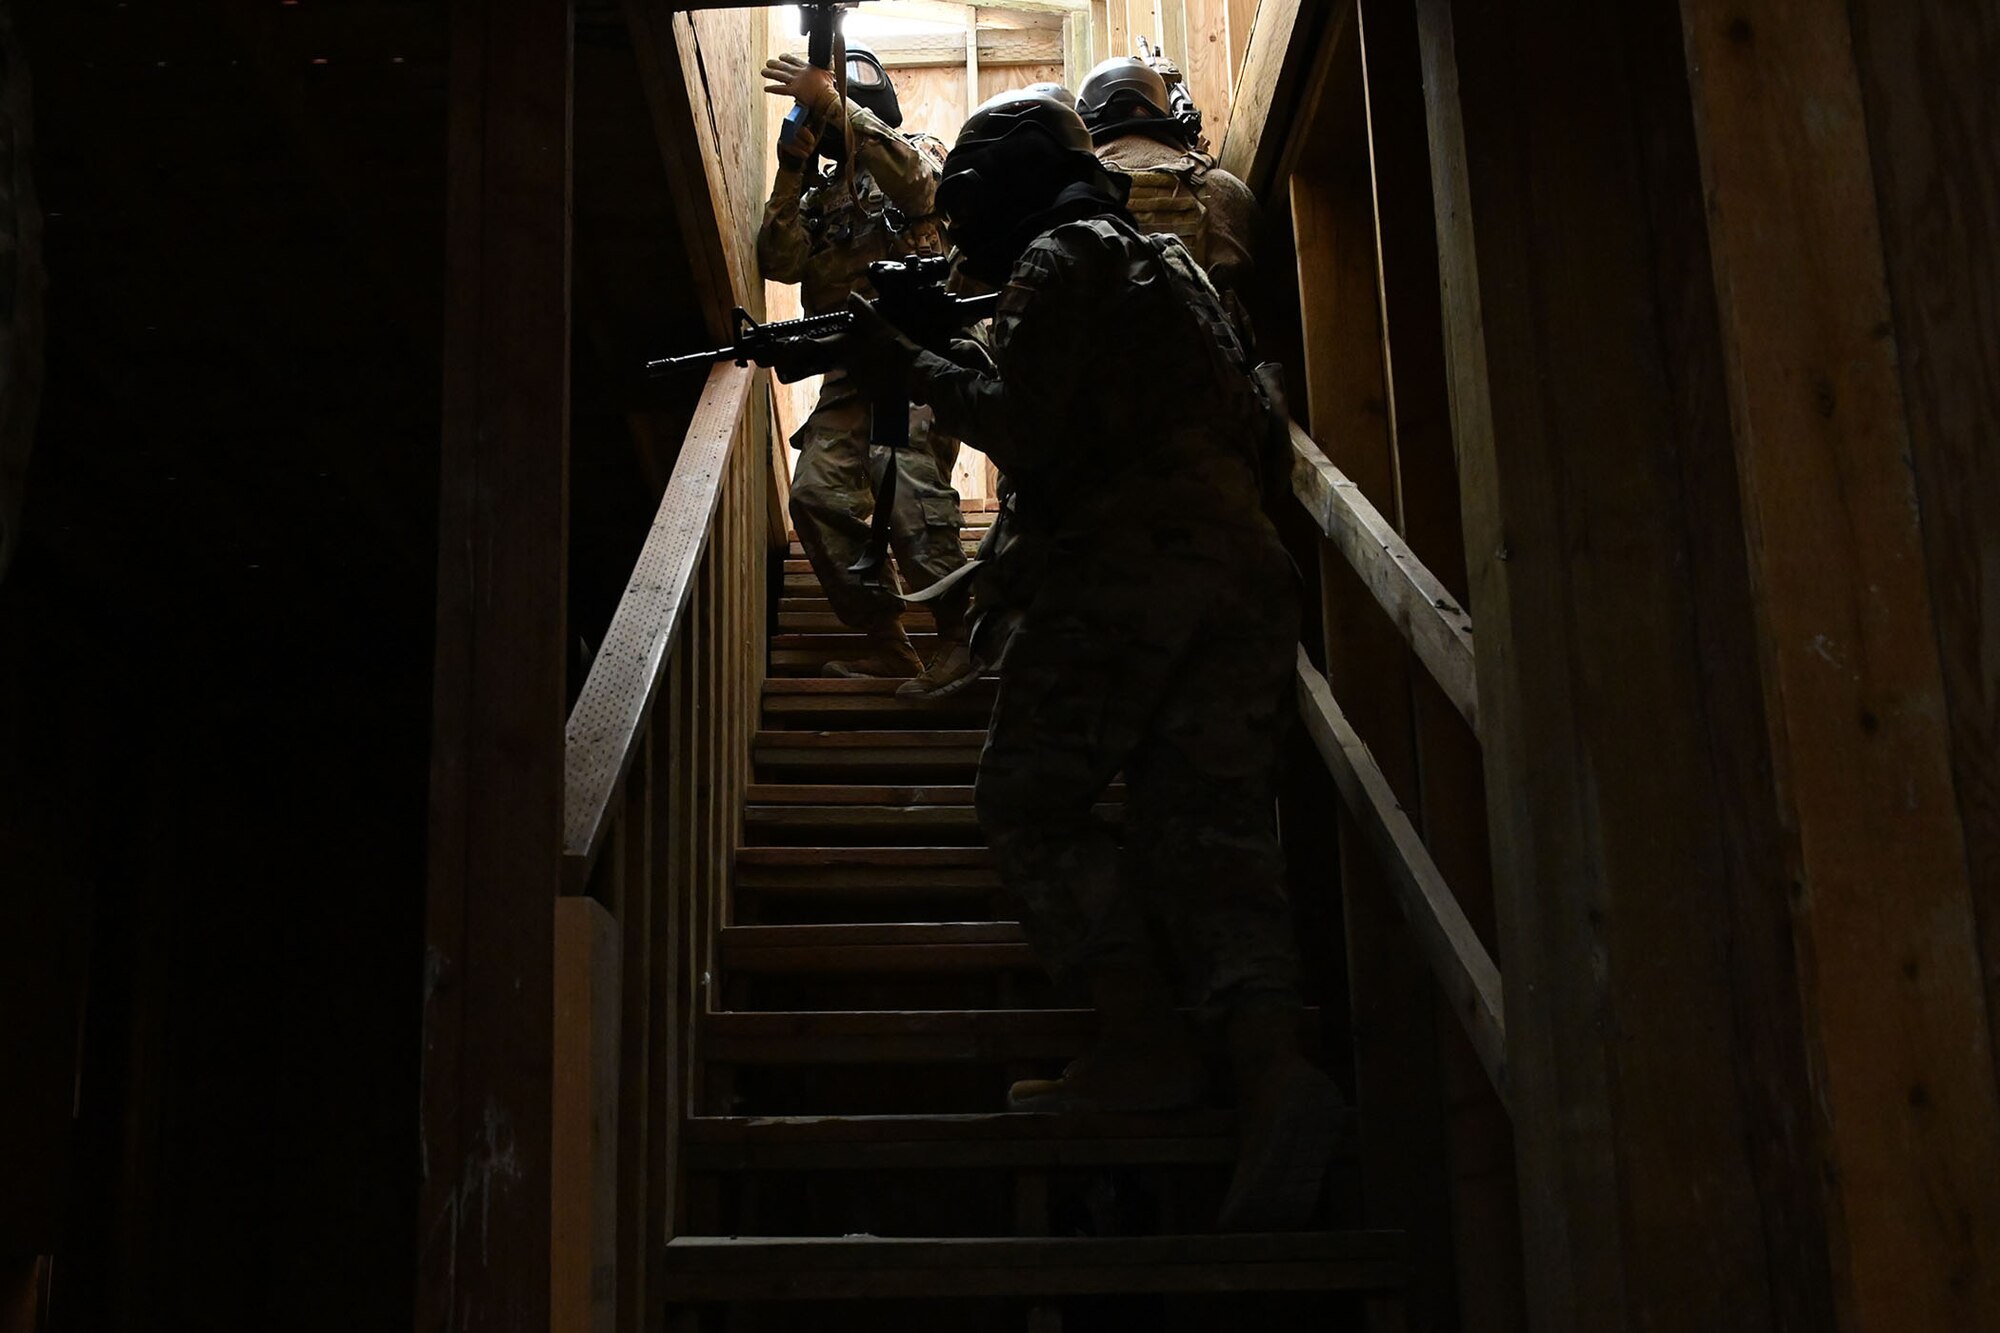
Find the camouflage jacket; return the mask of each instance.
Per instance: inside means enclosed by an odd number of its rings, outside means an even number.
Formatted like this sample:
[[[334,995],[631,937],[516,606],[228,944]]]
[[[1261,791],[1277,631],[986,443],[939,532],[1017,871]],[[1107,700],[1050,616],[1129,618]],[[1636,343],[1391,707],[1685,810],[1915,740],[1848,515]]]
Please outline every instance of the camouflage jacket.
[[[1071,550],[1107,550],[1133,532],[1157,529],[1161,523],[1234,531],[1254,541],[1270,537],[1259,488],[1265,420],[1241,348],[1214,289],[1177,239],[1145,235],[1108,214],[1060,224],[1031,242],[1004,286],[989,336],[995,369],[985,372],[924,351],[913,360],[912,396],[933,406],[939,426],[987,453],[1008,474],[1025,524],[1057,533]]]
[[[1209,154],[1170,145],[1148,135],[1130,133],[1096,148],[1100,161],[1127,174],[1133,183],[1127,207],[1141,231],[1174,235],[1181,240],[1224,297],[1224,305],[1248,339],[1247,301],[1256,275],[1252,248],[1260,213],[1254,195],[1242,181],[1217,166]]]
[[[890,128],[872,113],[850,101],[845,104],[856,144],[852,190],[844,167],[835,167],[813,179],[794,169],[780,167],[756,241],[760,272],[767,281],[802,284],[801,303],[807,315],[838,309],[851,291],[872,297],[865,275],[867,264],[880,259],[943,254],[947,248],[935,212],[934,199],[944,157],[943,143],[930,136],[906,136]],[[823,133],[838,136],[842,129],[835,121]]]

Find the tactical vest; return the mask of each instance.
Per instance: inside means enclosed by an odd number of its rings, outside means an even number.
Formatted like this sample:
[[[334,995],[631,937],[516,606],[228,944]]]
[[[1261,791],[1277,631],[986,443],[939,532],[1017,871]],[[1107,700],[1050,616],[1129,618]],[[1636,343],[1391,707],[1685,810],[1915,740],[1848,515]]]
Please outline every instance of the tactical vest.
[[[911,218],[896,207],[869,173],[856,170],[851,191],[844,166],[805,190],[800,200],[800,221],[812,244],[802,288],[803,309],[811,315],[840,308],[850,291],[866,291],[866,264],[878,259],[942,255],[949,249],[936,214]],[[909,135],[910,142],[935,163],[942,163],[944,144],[929,135]]]
[[[1208,174],[1217,165],[1210,155],[1190,150],[1175,162],[1126,172],[1131,181],[1131,192],[1126,205],[1142,232],[1172,235],[1179,239],[1203,270],[1209,265],[1207,208],[1200,199]]]
[[[1225,301],[1190,249],[1157,233],[1143,237],[1166,273],[1192,297],[1182,307],[1193,319],[1223,380],[1237,390],[1237,407],[1257,428],[1241,440],[1269,501],[1289,495],[1291,466],[1290,418],[1281,364],[1274,362],[1253,364],[1241,335],[1227,313]]]

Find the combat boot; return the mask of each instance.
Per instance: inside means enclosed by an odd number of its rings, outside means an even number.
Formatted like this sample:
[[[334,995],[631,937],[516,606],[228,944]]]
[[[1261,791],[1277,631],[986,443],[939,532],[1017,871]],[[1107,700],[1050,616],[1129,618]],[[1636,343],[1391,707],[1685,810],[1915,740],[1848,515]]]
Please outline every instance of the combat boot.
[[[973,655],[965,635],[961,632],[953,637],[941,638],[939,649],[928,666],[917,676],[899,686],[896,692],[897,697],[932,702],[949,698],[978,679],[982,668]]]
[[[1195,1051],[1163,982],[1152,967],[1124,965],[1102,969],[1090,978],[1091,995],[1099,1016],[1099,1037],[1091,1049],[1068,1065],[1060,1078],[1018,1080],[1009,1090],[1008,1109],[1019,1112],[1155,1112],[1181,1109],[1201,1103],[1207,1079],[1206,1066]]]
[[[860,655],[852,658],[827,662],[822,673],[830,677],[853,678],[880,678],[913,677],[923,670],[923,665],[899,619],[867,632],[866,642]]]
[[[1217,1224],[1224,1231],[1278,1231],[1302,1228],[1312,1219],[1336,1144],[1338,1116],[1344,1102],[1334,1081],[1300,1054],[1296,1008],[1258,1007],[1235,1012],[1230,1016],[1227,1034],[1230,1061],[1236,1083],[1239,1142],[1237,1166]]]

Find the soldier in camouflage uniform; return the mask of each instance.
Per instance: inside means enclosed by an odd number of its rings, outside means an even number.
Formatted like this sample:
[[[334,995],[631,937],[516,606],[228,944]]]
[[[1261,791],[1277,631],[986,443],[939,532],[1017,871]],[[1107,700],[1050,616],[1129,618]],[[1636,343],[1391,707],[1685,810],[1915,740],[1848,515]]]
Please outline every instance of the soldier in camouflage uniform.
[[[1247,346],[1251,342],[1246,299],[1254,279],[1252,245],[1259,219],[1255,196],[1241,180],[1219,167],[1171,114],[1167,84],[1160,73],[1137,57],[1117,57],[1100,63],[1087,75],[1076,100],[1100,161],[1127,174],[1133,180],[1127,207],[1141,231],[1178,236],[1218,289]]]
[[[942,254],[946,249],[934,211],[934,194],[946,151],[935,137],[902,135],[893,85],[871,52],[854,45],[847,48],[848,98],[842,99],[829,74],[788,53],[765,65],[766,92],[792,97],[814,116],[818,131],[780,145],[780,165],[758,236],[757,253],[763,278],[802,285],[803,309],[808,316],[839,309],[851,293],[872,296],[866,266],[879,259]],[[932,602],[941,647],[928,674],[902,627],[903,605],[894,587],[866,586],[849,571],[866,544],[877,485],[889,455],[870,448],[868,398],[850,378],[837,372],[826,376],[816,407],[790,441],[800,451],[792,482],[790,516],[836,615],[868,637],[860,657],[827,664],[831,675],[916,676],[922,688],[971,670],[964,644],[965,591],[952,591]],[[899,471],[890,531],[901,581],[913,589],[926,588],[964,564],[958,496],[948,481],[960,444],[936,428],[929,409],[914,408],[908,446],[893,455]],[[814,164],[815,139],[834,160],[830,169]],[[852,176],[844,161],[852,143]]]
[[[1060,84],[1036,84],[1027,89],[1076,107],[1090,132],[1097,157],[1129,178],[1126,209],[1141,232],[1175,235],[1214,285],[1243,345],[1247,348],[1254,342],[1246,297],[1255,274],[1251,246],[1259,219],[1253,192],[1189,139],[1189,132],[1170,112],[1166,81],[1153,67],[1134,57],[1118,57],[1096,65],[1074,97]],[[1029,592],[1018,575],[1041,562],[1028,548],[1037,538],[1021,529],[1005,505],[980,548],[978,558],[987,565],[973,586],[973,656],[980,661],[997,661],[1006,650]],[[919,686],[910,691],[940,698],[949,688]],[[998,558],[1003,548],[1013,551],[1013,578]]]
[[[1206,1074],[1178,1018],[1154,939],[1170,944],[1184,998],[1219,1022],[1231,1059],[1245,1137],[1222,1224],[1239,1229],[1300,1225],[1313,1208],[1331,1146],[1338,1092],[1299,1052],[1296,950],[1274,821],[1279,749],[1295,707],[1292,679],[1299,625],[1295,575],[1262,506],[1260,456],[1274,423],[1215,290],[1177,239],[1140,234],[1121,205],[1122,179],[1101,168],[1078,115],[1048,97],[1004,93],[967,119],[939,190],[953,239],[974,275],[1004,287],[991,332],[993,370],[985,372],[921,351],[865,311],[843,351],[867,381],[900,380],[951,430],[990,454],[1014,482],[1020,518],[1040,539],[1022,544],[1046,564],[1007,657],[975,794],[980,820],[1036,950],[1054,975],[1086,983],[1100,1019],[1100,1041],[1057,1079],[1018,1082],[1009,1099],[1015,1109],[1145,1111],[1190,1104]],[[1093,810],[1119,772],[1128,786],[1122,837]]]

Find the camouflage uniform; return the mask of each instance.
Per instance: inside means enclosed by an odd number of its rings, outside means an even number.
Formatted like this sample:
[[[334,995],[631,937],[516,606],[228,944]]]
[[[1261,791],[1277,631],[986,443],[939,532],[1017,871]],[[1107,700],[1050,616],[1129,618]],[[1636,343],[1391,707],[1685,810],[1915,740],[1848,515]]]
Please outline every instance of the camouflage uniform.
[[[980,819],[1040,956],[1058,978],[1088,967],[1134,961],[1150,951],[1150,921],[1173,944],[1192,1003],[1296,1005],[1296,955],[1275,828],[1274,801],[1279,748],[1295,706],[1292,679],[1299,615],[1292,567],[1262,507],[1257,464],[1264,420],[1219,298],[1180,243],[1098,216],[1057,226],[1032,243],[1014,269],[993,324],[994,375],[923,353],[915,358],[914,395],[932,405],[940,423],[991,454],[1015,484],[1020,518],[1040,539],[1022,544],[1048,563],[1008,654],[975,793]],[[1122,840],[1092,812],[1103,788],[1122,770],[1129,790]]]
[[[878,259],[945,253],[945,245],[932,209],[944,146],[929,136],[904,136],[850,100],[845,107],[854,135],[855,167],[852,192],[844,167],[813,183],[791,167],[780,167],[756,245],[761,274],[771,281],[802,284],[802,305],[808,315],[840,309],[851,291],[873,297],[865,267]],[[800,452],[792,482],[790,515],[833,609],[846,624],[865,630],[883,629],[901,615],[902,604],[891,589],[864,587],[847,571],[864,550],[877,486],[887,459],[869,448],[869,400],[844,374],[828,374],[815,408],[790,441]],[[910,447],[896,452],[899,474],[890,536],[903,581],[918,590],[964,564],[958,496],[949,481],[959,441],[936,430],[929,409],[915,408],[910,421]],[[951,632],[962,619],[965,596],[954,591],[932,604],[941,632]]]
[[[1098,160],[1130,176],[1131,192],[1126,206],[1141,232],[1176,236],[1209,277],[1245,348],[1255,343],[1245,297],[1255,276],[1251,246],[1259,220],[1255,196],[1238,178],[1216,166],[1212,155],[1171,145],[1144,133],[1131,133],[1096,147]],[[974,590],[973,622],[979,627],[975,647],[985,660],[995,660],[1006,650],[1023,591],[1039,559],[1022,549],[1014,576],[983,568]],[[995,562],[1004,544],[1018,545],[1029,539],[1002,518],[982,543],[978,555],[983,562]]]
[[[1174,146],[1144,133],[1132,133],[1096,146],[1098,160],[1131,176],[1133,186],[1127,207],[1142,232],[1170,234],[1181,240],[1221,294],[1224,306],[1249,346],[1252,341],[1246,301],[1255,274],[1252,247],[1259,219],[1255,196],[1241,180],[1216,165],[1214,157],[1192,149]]]

